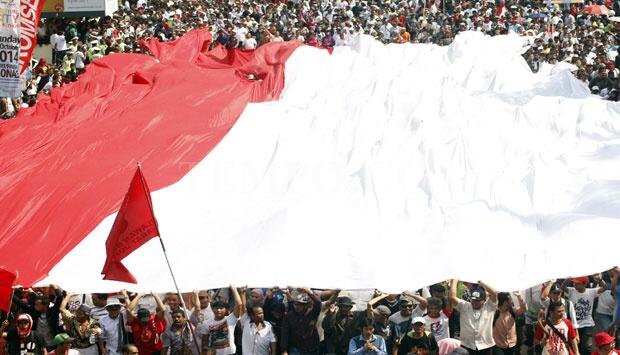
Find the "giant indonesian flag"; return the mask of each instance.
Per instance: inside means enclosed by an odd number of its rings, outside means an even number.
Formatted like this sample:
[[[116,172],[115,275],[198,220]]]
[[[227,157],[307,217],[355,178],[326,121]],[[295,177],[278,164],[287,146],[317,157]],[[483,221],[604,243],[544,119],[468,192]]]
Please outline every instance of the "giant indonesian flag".
[[[114,53],[91,64],[78,82],[58,89],[16,119],[0,124],[0,267],[19,271],[18,284],[57,283],[73,291],[109,291],[130,285],[101,280],[106,240],[138,161],[151,188],[154,210],[172,265],[182,290],[222,287],[232,283],[254,286],[291,285],[347,288],[412,289],[453,277],[474,281],[481,279],[503,290],[520,289],[553,277],[585,275],[617,265],[620,242],[620,106],[594,96],[566,70],[556,65],[533,75],[521,56],[522,38],[515,36],[486,37],[478,33],[461,33],[451,46],[417,45],[383,45],[367,37],[356,38],[350,46],[336,48],[333,53],[294,42],[269,44],[253,52],[206,51],[211,38],[207,32],[194,31],[174,43],[148,43],[153,56]],[[168,291],[173,287],[158,240],[152,240],[122,260],[144,290]],[[247,80],[248,73],[262,80]]]

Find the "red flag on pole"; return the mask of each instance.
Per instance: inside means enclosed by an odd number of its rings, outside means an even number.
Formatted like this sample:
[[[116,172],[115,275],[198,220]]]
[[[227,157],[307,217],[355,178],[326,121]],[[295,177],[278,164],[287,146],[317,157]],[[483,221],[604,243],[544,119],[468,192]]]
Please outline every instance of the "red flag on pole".
[[[139,164],[114,223],[106,242],[106,248],[107,258],[102,271],[105,280],[113,280],[133,283],[137,283],[135,278],[121,262],[126,257],[150,239],[159,235],[156,221],[153,212],[149,189],[143,176]]]
[[[13,286],[16,278],[16,274],[10,272],[0,268],[0,310],[10,313],[11,301],[13,293]]]

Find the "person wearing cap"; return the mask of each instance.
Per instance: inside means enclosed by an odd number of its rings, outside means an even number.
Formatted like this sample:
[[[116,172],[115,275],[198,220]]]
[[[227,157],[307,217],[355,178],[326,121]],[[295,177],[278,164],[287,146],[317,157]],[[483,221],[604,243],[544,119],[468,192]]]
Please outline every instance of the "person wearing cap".
[[[123,345],[129,343],[127,332],[125,328],[125,322],[126,316],[123,315],[122,306],[118,298],[108,298],[106,308],[108,315],[101,318],[100,323],[102,330],[102,334],[99,339],[99,346],[101,355],[120,355]]]
[[[347,355],[387,355],[385,339],[380,335],[374,334],[374,320],[366,318],[362,325],[361,334],[350,339],[348,345]]]
[[[577,325],[575,309],[573,302],[565,297],[561,287],[556,283],[556,280],[550,280],[543,288],[541,294],[541,302],[543,306],[544,312],[546,315],[550,302],[559,302],[563,304],[565,308],[565,315],[570,321],[574,328],[577,329]]]
[[[494,350],[494,355],[513,355],[519,353],[517,338],[517,330],[516,321],[517,317],[524,314],[528,308],[526,304],[519,292],[514,292],[514,296],[518,299],[519,307],[515,307],[510,293],[500,292],[498,295],[498,308],[494,317],[493,324],[493,336],[496,346]]]
[[[594,324],[593,313],[595,300],[607,289],[607,285],[600,275],[595,275],[598,282],[598,288],[586,288],[589,281],[587,276],[572,278],[573,287],[567,286],[572,279],[566,279],[562,284],[562,288],[570,301],[573,302],[575,308],[579,347],[582,354],[590,354],[592,350],[592,337],[594,333]]]
[[[140,355],[156,355],[161,354],[162,344],[161,336],[166,328],[166,323],[164,311],[164,305],[160,297],[155,293],[149,293],[154,298],[157,305],[156,314],[151,314],[149,310],[145,308],[138,309],[134,317],[133,311],[145,294],[139,294],[131,301],[127,308],[127,323],[131,328],[133,336],[133,342],[137,348]]]
[[[234,305],[233,312],[227,315],[227,306],[224,302],[217,300],[212,303],[211,306],[214,313],[214,319],[208,319],[200,323],[197,328],[196,335],[201,341],[201,347],[204,354],[228,355],[236,353],[236,346],[234,340],[234,329],[241,315],[245,312],[245,308],[238,291],[236,287],[231,284],[230,288],[234,301]]]
[[[74,295],[70,293],[66,295],[60,307],[61,314],[65,329],[68,335],[75,339],[72,347],[82,355],[98,355],[97,339],[102,333],[99,322],[90,318],[91,307],[86,304],[81,304],[73,315],[66,307],[68,302]]]
[[[281,343],[282,355],[302,355],[317,354],[319,350],[319,337],[316,326],[322,305],[321,300],[309,289],[301,289],[299,293],[293,298],[293,309],[286,314],[282,328],[282,336]]]
[[[336,302],[330,301],[322,323],[322,327],[325,333],[325,345],[327,353],[332,353],[343,354],[347,352],[349,347],[349,342],[352,337],[359,333],[362,320],[369,318],[373,318],[372,306],[369,302],[365,311],[353,311],[354,303],[350,297],[346,296],[336,297]]]
[[[400,355],[411,354],[424,355],[431,354],[436,355],[438,352],[438,346],[436,340],[432,334],[425,329],[426,323],[425,319],[422,317],[414,317],[411,322],[412,324],[412,330],[406,333],[402,339],[398,347],[395,347],[392,354],[395,355],[402,354]]]
[[[593,336],[595,347],[596,345],[596,350],[592,352],[592,355],[620,355],[620,351],[615,349],[615,338],[606,332],[599,332]]]
[[[391,350],[394,351],[399,345],[401,340],[411,329],[411,319],[415,317],[420,317],[423,315],[426,308],[426,300],[417,307],[414,303],[414,298],[409,295],[401,295],[399,302],[400,311],[395,313],[390,316],[389,320],[392,331],[392,338],[390,342],[392,347]]]
[[[452,280],[450,284],[449,295],[449,300],[454,308],[460,312],[460,338],[463,347],[467,349],[471,355],[478,355],[480,354],[489,355],[495,343],[492,335],[493,321],[497,307],[497,294],[495,290],[482,282],[479,282],[479,286],[473,288],[470,293],[470,302],[457,298],[457,290],[458,280]],[[487,299],[487,292],[489,295]]]
[[[575,329],[572,326],[570,322],[566,319],[564,314],[565,310],[563,305],[558,302],[551,302],[549,305],[549,310],[546,315],[541,312],[538,326],[537,326],[534,337],[537,345],[541,347],[543,355],[580,355]]]
[[[71,348],[72,344],[75,340],[75,339],[71,337],[66,333],[60,333],[54,337],[55,349],[47,354],[50,355],[79,355],[79,352],[76,350]]]
[[[16,319],[16,327],[13,327],[7,330],[9,324],[8,320],[5,320],[0,328],[0,332],[6,340],[7,350],[7,355],[46,355],[47,353],[45,346],[39,336],[32,331],[32,317],[28,314],[24,313],[18,315]]]

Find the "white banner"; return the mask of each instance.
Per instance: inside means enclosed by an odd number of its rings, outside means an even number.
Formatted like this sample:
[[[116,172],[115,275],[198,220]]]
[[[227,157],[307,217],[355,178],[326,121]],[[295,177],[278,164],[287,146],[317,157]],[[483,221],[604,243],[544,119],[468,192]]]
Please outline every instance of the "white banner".
[[[0,97],[16,97],[20,96],[19,59],[19,47],[20,43],[19,30],[19,10],[20,0],[0,0]]]
[[[99,11],[105,11],[105,0],[64,0],[64,12],[78,12]]]

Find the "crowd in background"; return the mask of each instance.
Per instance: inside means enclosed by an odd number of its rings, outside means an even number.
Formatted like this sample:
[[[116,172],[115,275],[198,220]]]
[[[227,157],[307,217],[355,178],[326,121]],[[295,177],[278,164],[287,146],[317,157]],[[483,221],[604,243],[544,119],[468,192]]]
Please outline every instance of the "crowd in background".
[[[5,345],[0,350],[11,355],[162,355],[323,355],[331,354],[347,355],[519,355],[619,355],[616,349],[620,326],[619,291],[620,266],[600,274],[549,281],[520,292],[498,292],[482,281],[474,284],[451,280],[420,289],[396,294],[368,291],[321,290],[305,288],[230,288],[200,291],[182,295],[171,293],[165,295],[128,293],[125,289],[117,293],[71,294],[56,286],[32,289],[15,289],[10,313],[2,314],[1,338]]]
[[[620,0],[589,0],[585,3],[578,0],[365,0],[201,0],[126,0],[114,15],[98,18],[50,18],[41,20],[37,35],[39,44],[50,44],[53,49],[52,58],[40,58],[24,76],[22,83],[23,94],[21,98],[2,99],[0,109],[2,118],[12,118],[20,107],[34,106],[38,94],[76,80],[90,62],[115,52],[143,52],[138,42],[142,39],[156,38],[162,41],[171,41],[194,28],[210,28],[215,38],[214,45],[251,50],[266,43],[298,39],[309,45],[328,47],[346,45],[353,35],[364,33],[371,35],[385,43],[433,43],[447,46],[460,31],[480,31],[492,36],[511,33],[527,36],[531,44],[523,55],[532,70],[536,73],[544,63],[568,62],[576,77],[588,84],[592,93],[612,101],[617,101],[620,69],[620,57],[618,53],[620,18],[612,15],[620,12]]]

